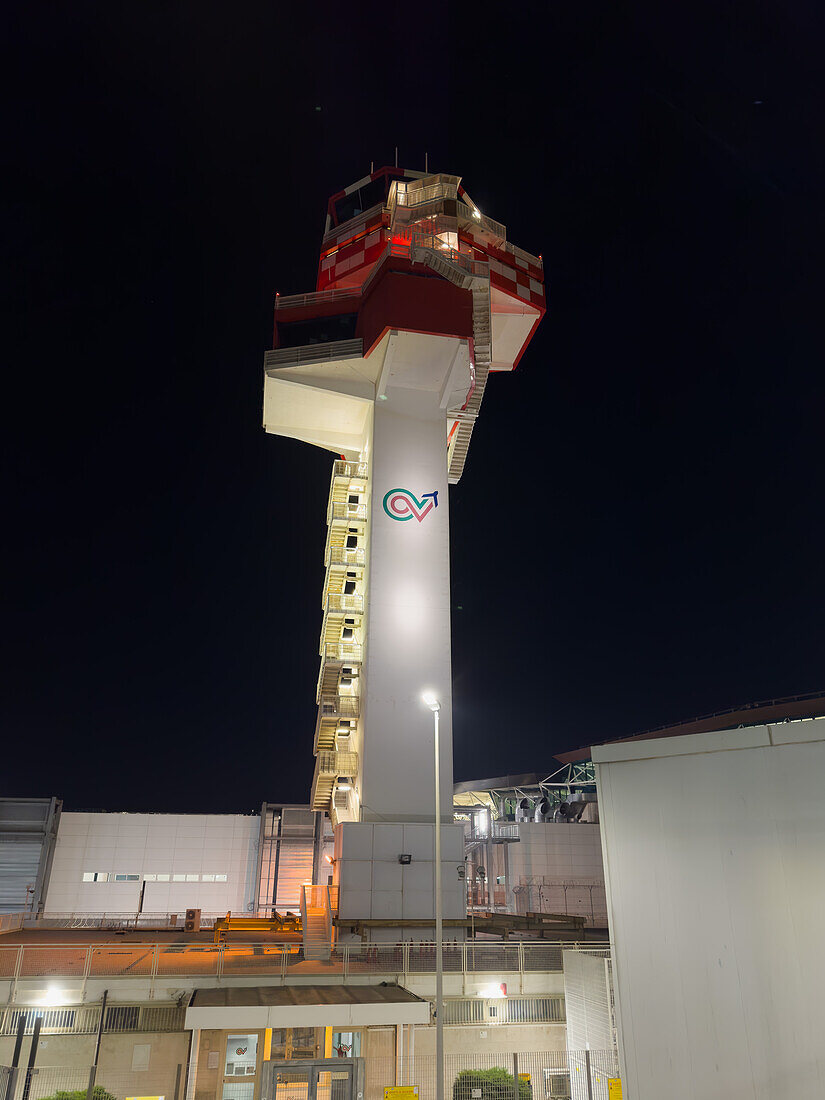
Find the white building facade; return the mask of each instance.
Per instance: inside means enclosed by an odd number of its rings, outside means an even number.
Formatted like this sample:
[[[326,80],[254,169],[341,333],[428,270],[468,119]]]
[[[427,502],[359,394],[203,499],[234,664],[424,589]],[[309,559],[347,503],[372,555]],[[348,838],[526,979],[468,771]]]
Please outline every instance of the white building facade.
[[[607,883],[620,1053],[624,1063],[625,1095],[633,1100],[774,1100],[778,1097],[811,1100],[822,1096],[825,1071],[821,975],[825,972],[825,945],[819,930],[825,907],[825,797],[825,718],[594,746]]]
[[[60,819],[44,914],[64,913],[181,914],[188,908],[199,908],[208,913],[248,913],[254,909],[260,817],[256,815],[197,815],[64,812]]]

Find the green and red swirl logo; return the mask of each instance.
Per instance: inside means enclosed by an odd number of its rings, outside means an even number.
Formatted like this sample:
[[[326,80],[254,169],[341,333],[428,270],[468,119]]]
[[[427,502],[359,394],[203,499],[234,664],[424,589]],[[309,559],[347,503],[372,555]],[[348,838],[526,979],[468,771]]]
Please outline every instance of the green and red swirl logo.
[[[387,492],[383,499],[383,508],[386,514],[392,519],[400,522],[404,522],[414,518],[420,523],[432,511],[438,506],[438,494],[437,490],[422,495],[421,499],[417,498],[411,491],[403,488],[395,488]]]

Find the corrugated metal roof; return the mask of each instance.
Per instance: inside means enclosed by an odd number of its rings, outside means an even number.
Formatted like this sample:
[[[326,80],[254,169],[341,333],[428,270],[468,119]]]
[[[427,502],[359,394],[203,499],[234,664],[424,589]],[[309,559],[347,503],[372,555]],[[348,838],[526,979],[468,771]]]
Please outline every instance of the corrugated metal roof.
[[[382,983],[375,985],[309,985],[211,988],[195,989],[189,1007],[203,1008],[207,1007],[292,1006],[391,1004],[420,1002],[424,1000],[398,984]]]

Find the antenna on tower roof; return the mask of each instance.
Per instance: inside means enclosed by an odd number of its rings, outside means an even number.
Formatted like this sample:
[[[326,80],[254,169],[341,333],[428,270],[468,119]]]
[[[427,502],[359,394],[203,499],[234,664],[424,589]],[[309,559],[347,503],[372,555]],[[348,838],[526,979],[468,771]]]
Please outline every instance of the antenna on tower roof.
[[[396,145],[395,150],[395,166],[397,169],[398,165],[398,148]]]
[[[429,173],[428,172],[428,154],[425,150],[425,174]]]
[[[374,172],[374,161],[371,161],[370,172],[371,176]]]

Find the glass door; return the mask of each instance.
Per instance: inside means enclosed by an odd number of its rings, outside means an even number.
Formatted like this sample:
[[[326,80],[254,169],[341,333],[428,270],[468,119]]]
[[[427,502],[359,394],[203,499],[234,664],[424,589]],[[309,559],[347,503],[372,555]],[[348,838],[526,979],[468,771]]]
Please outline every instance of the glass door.
[[[226,1040],[223,1081],[221,1100],[254,1100],[257,1077],[258,1045],[258,1033],[229,1033]]]

